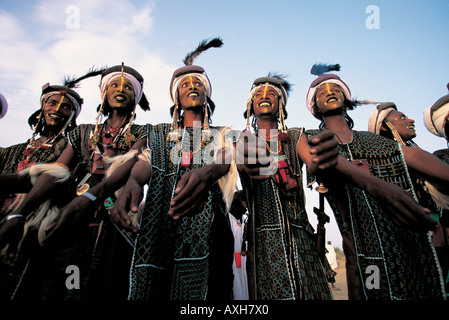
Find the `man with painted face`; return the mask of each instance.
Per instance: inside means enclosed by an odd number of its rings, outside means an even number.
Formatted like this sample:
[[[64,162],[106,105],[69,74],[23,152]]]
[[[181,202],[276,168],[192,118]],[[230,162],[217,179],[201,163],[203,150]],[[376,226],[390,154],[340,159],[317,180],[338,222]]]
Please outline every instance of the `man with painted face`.
[[[290,86],[283,76],[269,74],[254,81],[247,102],[247,111],[243,114],[247,120],[247,131],[242,132],[242,137],[237,146],[238,167],[248,206],[249,216],[246,233],[248,243],[247,254],[247,268],[250,300],[328,300],[332,297],[323,266],[319,256],[313,236],[313,228],[309,222],[305,208],[305,198],[302,180],[302,168],[304,162],[314,172],[318,165],[335,166],[337,162],[337,143],[330,132],[322,133],[320,138],[321,146],[314,148],[321,148],[318,162],[318,155],[312,153],[303,128],[287,128],[284,121],[287,117],[286,107]],[[253,166],[248,163],[250,156],[240,160],[240,155],[245,155],[245,144],[260,145],[262,150],[257,151],[258,158],[261,163],[271,162],[271,166]],[[249,134],[251,116],[254,130],[254,134]],[[256,171],[265,169],[265,173]]]
[[[23,224],[23,217],[18,214],[14,214],[14,210],[18,207],[31,187],[30,177],[26,174],[34,164],[55,161],[63,151],[67,143],[67,133],[76,128],[76,119],[80,112],[83,100],[74,89],[64,86],[47,84],[43,86],[40,101],[41,107],[29,117],[28,121],[33,131],[32,137],[26,142],[8,147],[0,150],[0,187],[2,194],[0,201],[1,212],[0,221],[0,243],[4,243],[5,237],[13,232],[17,224]],[[21,263],[29,257],[29,239],[16,255],[15,251],[17,243],[11,242],[6,253],[3,249],[0,275],[2,275],[0,287],[1,297],[9,299],[13,288],[23,269]],[[40,227],[41,218],[35,215],[27,223],[28,234],[34,234]],[[52,197],[51,206],[61,204],[57,197]],[[22,232],[15,236],[16,241],[21,240]]]
[[[59,267],[64,269],[69,265],[76,265],[80,268],[81,286],[79,290],[65,288],[64,277],[57,279],[55,286],[59,286],[51,298],[80,299],[92,299],[103,297],[126,298],[129,281],[128,277],[129,265],[132,248],[123,236],[118,233],[110,220],[106,208],[88,191],[92,187],[101,182],[107,172],[111,157],[130,160],[145,143],[146,127],[132,123],[134,119],[136,106],[139,104],[144,111],[149,110],[149,105],[143,93],[143,77],[134,69],[123,64],[105,69],[101,74],[100,86],[101,101],[96,124],[81,124],[68,135],[68,144],[55,163],[38,166],[38,171],[34,173],[38,178],[30,192],[14,214],[25,216],[35,207],[61,187],[61,183],[65,181],[73,182],[70,186],[71,196],[63,199],[68,208],[58,209],[44,220],[46,226],[38,235],[39,243],[49,251],[53,250],[61,253],[59,259],[67,262]],[[27,297],[30,293],[24,286],[24,290],[17,290],[17,298]],[[39,298],[41,293],[32,292]],[[102,116],[108,117],[101,123]],[[69,180],[72,173],[74,180]],[[71,202],[75,195],[80,195]]]
[[[409,118],[403,113],[399,111],[394,103],[390,102],[386,102],[378,105],[372,112],[369,119],[368,128],[369,131],[382,136],[396,141],[401,145],[408,146],[414,148],[421,149],[413,140],[416,136],[415,121]],[[418,199],[420,204],[431,211],[431,216],[439,222],[432,234],[435,247],[443,273],[443,278],[446,282],[446,290],[448,289],[447,285],[449,253],[448,251],[449,245],[449,228],[441,223],[440,216],[442,210],[433,199],[429,190],[436,190],[433,186],[429,184],[419,172],[413,168],[409,168],[410,177]]]
[[[359,176],[374,177],[372,182],[361,185],[352,185],[340,177],[327,177],[325,182],[329,190],[326,197],[333,211],[343,237],[343,248],[345,252],[349,295],[349,299],[440,299],[444,297],[440,272],[431,240],[427,231],[435,228],[436,222],[428,216],[429,210],[419,206],[409,173],[407,165],[419,171],[434,182],[444,185],[440,179],[447,180],[449,171],[447,166],[430,154],[418,149],[402,146],[393,141],[365,131],[352,130],[354,124],[347,111],[352,110],[360,103],[351,99],[351,92],[346,82],[335,74],[323,74],[312,82],[306,96],[307,107],[317,119],[321,120],[320,129],[332,130],[339,142],[340,155],[352,162],[359,172]],[[373,287],[369,277],[375,269],[378,282]],[[379,180],[386,183],[382,189],[373,188]],[[313,136],[320,130],[311,130],[306,133]],[[440,171],[440,177],[435,173]]]
[[[208,48],[222,46],[221,39],[216,38],[208,41],[203,41],[183,62],[187,65],[174,71],[169,89],[170,96],[174,104],[171,109],[173,124],[165,123],[154,125],[148,125],[148,148],[151,153],[151,159],[140,160],[134,165],[128,180],[112,211],[114,218],[125,227],[131,227],[128,211],[137,211],[143,186],[148,184],[148,189],[132,260],[130,293],[129,298],[135,300],[160,299],[185,300],[220,299],[231,299],[233,279],[232,269],[233,255],[233,238],[227,217],[235,186],[237,172],[232,162],[233,145],[231,140],[225,139],[229,128],[208,126],[215,106],[211,99],[212,87],[206,72],[202,67],[192,64],[194,57]],[[226,153],[230,155],[231,160],[222,158]],[[230,152],[222,153],[223,149]]]

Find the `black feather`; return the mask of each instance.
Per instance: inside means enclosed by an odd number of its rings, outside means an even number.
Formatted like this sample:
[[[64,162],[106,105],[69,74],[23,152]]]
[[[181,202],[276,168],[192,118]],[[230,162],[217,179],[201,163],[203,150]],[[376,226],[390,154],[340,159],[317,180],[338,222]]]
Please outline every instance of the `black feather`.
[[[222,39],[218,37],[209,40],[209,39],[201,41],[196,49],[188,54],[184,59],[183,61],[186,66],[191,65],[192,65],[195,59],[203,52],[213,47],[217,48],[222,46],[223,44]]]
[[[273,73],[269,72],[267,76],[270,77],[278,79],[281,83],[282,87],[286,90],[287,94],[288,95],[289,95],[293,85],[286,80],[287,76],[283,74]]]
[[[140,102],[139,100],[139,104],[142,110],[147,111],[151,110],[150,109],[150,105],[148,100],[145,95],[145,93],[142,93],[142,96]]]
[[[88,78],[93,77],[99,75],[105,70],[106,70],[106,67],[102,67],[98,69],[96,69],[93,67],[91,67],[86,74],[78,78],[71,76],[65,76],[63,80],[63,84],[65,87],[72,88],[78,88],[79,86],[79,82]]]
[[[327,64],[319,63],[313,65],[310,72],[314,75],[320,76],[327,72],[334,71],[340,71],[340,64]]]

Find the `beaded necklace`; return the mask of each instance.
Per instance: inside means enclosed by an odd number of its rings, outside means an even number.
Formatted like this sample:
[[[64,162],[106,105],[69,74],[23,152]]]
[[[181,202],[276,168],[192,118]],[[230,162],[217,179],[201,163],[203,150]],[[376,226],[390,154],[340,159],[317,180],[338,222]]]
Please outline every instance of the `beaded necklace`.
[[[188,151],[184,151],[182,148],[181,142],[182,138],[180,136],[177,141],[178,150],[181,154],[181,166],[184,167],[190,167],[193,157],[194,154],[198,153],[201,149],[203,145],[204,139],[202,134],[201,136],[201,140],[196,150],[192,151],[193,152]],[[190,132],[188,137],[192,137],[191,141],[193,141],[193,136],[190,135]],[[186,133],[187,129],[184,129],[185,131]]]

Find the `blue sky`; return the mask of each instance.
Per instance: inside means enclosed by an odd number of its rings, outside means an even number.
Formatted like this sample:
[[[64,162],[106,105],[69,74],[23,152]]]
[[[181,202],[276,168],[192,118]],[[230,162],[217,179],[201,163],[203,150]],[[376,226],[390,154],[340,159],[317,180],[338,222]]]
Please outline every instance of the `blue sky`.
[[[395,102],[402,111],[415,120],[418,137],[414,140],[424,149],[430,151],[446,147],[445,141],[429,133],[423,125],[422,112],[447,92],[449,62],[448,58],[449,1],[383,0],[320,0],[314,1],[292,0],[225,0],[193,0],[189,1],[167,0],[141,1],[119,0],[79,1],[19,1],[2,2],[0,7],[0,92],[7,98],[9,105],[8,113],[0,122],[0,146],[4,147],[25,141],[32,135],[26,119],[38,108],[41,88],[44,83],[59,84],[65,74],[81,76],[92,66],[116,65],[122,62],[137,69],[145,78],[144,91],[150,100],[151,112],[137,112],[137,123],[170,122],[168,86],[173,70],[182,65],[182,58],[203,39],[221,36],[225,45],[221,48],[208,50],[194,62],[205,68],[212,82],[214,101],[217,107],[213,119],[214,125],[229,125],[237,130],[245,127],[242,115],[252,81],[271,72],[283,73],[294,86],[288,102],[288,126],[318,127],[318,123],[305,107],[305,94],[314,77],[309,72],[315,62],[340,63],[343,69],[338,73],[349,85],[354,96],[363,99]],[[77,123],[92,123],[95,119],[95,110],[100,101],[97,78],[85,81],[79,91],[86,101]],[[362,106],[351,112],[357,130],[366,130],[369,115],[375,106]],[[372,11],[366,12],[369,5],[377,6],[379,21],[378,29],[368,29],[365,22],[372,17]],[[73,28],[73,8],[79,11],[79,28]],[[307,198],[311,206],[316,204],[315,198]]]

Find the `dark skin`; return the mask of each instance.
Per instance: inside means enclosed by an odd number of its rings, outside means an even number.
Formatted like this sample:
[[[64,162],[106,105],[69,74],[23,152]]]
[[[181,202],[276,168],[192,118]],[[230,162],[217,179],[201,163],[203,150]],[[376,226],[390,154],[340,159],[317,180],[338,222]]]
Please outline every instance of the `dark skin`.
[[[43,106],[43,117],[45,121],[45,130],[35,142],[37,146],[38,146],[57,135],[69,119],[72,112],[74,112],[74,107],[70,99],[60,94],[57,94],[50,96]],[[8,240],[11,239],[9,250],[13,250],[22,236],[22,232],[24,223],[24,219],[20,218],[14,218],[6,221],[0,228],[0,247],[3,247]],[[9,174],[5,175],[1,175],[1,186],[6,187],[8,192],[25,193],[30,191],[32,187],[29,177],[16,174]],[[13,214],[22,214],[22,211],[16,210]]]
[[[25,217],[41,204],[45,199],[54,194],[60,188],[60,184],[56,182],[57,178],[44,173],[39,178],[22,203],[13,214],[21,214],[24,218],[11,219],[5,222],[0,231],[0,247],[4,245],[11,238],[16,238],[22,235]],[[120,77],[111,81],[107,89],[107,100],[112,102],[111,106],[112,111],[105,123],[106,126],[112,126],[116,127],[122,124],[129,111],[135,104],[133,89],[129,87],[131,83],[124,77],[122,82]],[[64,236],[67,228],[77,223],[85,209],[91,204],[89,199],[77,199],[82,197],[77,197],[75,202],[63,210],[54,224],[50,226],[47,231],[48,235],[55,235],[53,239],[56,244],[60,239],[57,235]],[[71,168],[75,159],[75,153],[69,142],[66,147],[56,162]],[[134,144],[133,148],[137,149],[145,145],[145,138]]]
[[[326,131],[308,139],[303,134],[297,146],[297,151],[301,158],[308,167],[310,171],[314,173],[318,170],[324,170],[334,167],[337,163],[338,146],[334,136],[331,132]],[[266,143],[252,135],[247,139],[248,143],[241,141],[237,144],[237,167],[239,171],[246,174],[252,179],[266,179],[272,176],[260,173],[260,168],[267,168],[270,164],[270,157],[266,155]],[[259,131],[263,138],[270,138],[269,133],[278,131],[277,111],[278,113],[278,94],[274,89],[269,86],[267,88],[263,87],[254,93],[253,108]],[[257,155],[257,158],[253,157]]]
[[[75,112],[74,107],[70,99],[60,94],[56,94],[51,96],[50,96],[44,104],[42,115],[45,121],[45,129],[35,141],[35,146],[39,146],[56,136],[62,129],[71,116],[72,112]],[[28,193],[32,187],[32,184],[27,176],[21,176],[17,174],[2,174],[0,177],[0,191],[3,193]]]
[[[115,202],[114,207],[110,211],[111,216],[115,222],[123,227],[132,231],[137,232],[137,227],[132,225],[128,212],[137,212],[143,190],[143,186],[147,183],[151,176],[151,166],[149,162],[144,160],[140,160],[127,163],[119,168],[115,173],[88,191],[101,199],[105,194],[109,194],[122,186],[123,190]],[[193,212],[197,212],[203,205],[207,195],[207,191],[213,183],[214,183],[229,170],[229,164],[217,164],[213,163],[204,167],[198,168],[190,171],[183,175],[177,184],[171,204],[171,209],[166,213],[175,220],[179,219]],[[200,106],[204,105],[206,98],[205,90],[201,82],[195,77],[186,76],[180,83],[178,87],[178,93],[180,104],[184,112],[184,127],[193,127],[203,122],[203,117]],[[85,205],[91,200],[80,199]],[[80,205],[74,202],[72,200],[73,205]]]
[[[405,142],[416,137],[415,124],[414,126],[415,121],[407,117],[404,113],[394,110],[389,112],[384,122],[389,121],[396,129],[398,133]],[[387,132],[391,131],[386,124],[382,124],[381,130]]]
[[[416,202],[410,194],[395,186],[389,183],[380,183],[376,177],[369,184],[368,182],[371,176],[363,173],[349,174],[348,177],[363,189],[371,193],[375,198],[386,206],[391,209],[388,211],[395,222],[405,227],[416,230],[433,230],[436,225],[435,221],[428,216],[429,210],[422,207]],[[325,128],[332,131],[342,143],[346,143],[352,140],[353,136],[353,131],[349,126],[344,116],[344,97],[343,92],[338,85],[330,83],[326,83],[317,90],[315,99],[318,108],[325,122]],[[402,146],[403,153],[407,164],[420,172],[425,176],[431,177],[432,181],[440,181],[449,179],[449,167],[437,158],[429,153],[418,149]],[[427,165],[430,163],[434,164],[431,166]],[[380,190],[376,189],[381,186]],[[436,172],[440,172],[439,176]]]
[[[375,177],[356,168],[348,160],[341,156],[336,159],[335,149],[336,141],[333,131],[337,131],[341,140],[347,141],[352,140],[352,131],[348,127],[342,111],[344,104],[344,98],[342,90],[337,86],[330,84],[317,91],[316,99],[318,106],[322,108],[323,116],[329,115],[336,124],[332,131],[324,131],[318,135],[308,138],[302,137],[297,149],[298,154],[307,166],[311,173],[315,173],[321,176],[325,184],[331,186],[333,181],[346,180],[362,189],[375,198],[390,212],[396,213],[392,218],[400,225],[417,230],[427,230],[435,228],[435,221],[428,217],[428,210],[422,207],[413,199],[411,195],[400,188]],[[255,159],[250,155],[264,155],[266,146],[261,143],[244,145],[241,140],[236,148],[241,148],[240,159],[238,166],[239,171],[253,179],[265,179],[271,177],[260,173],[260,168],[266,166],[268,160],[261,157]],[[275,115],[277,110],[273,110],[270,117],[269,112],[259,113],[256,106],[261,103],[255,97],[253,104],[254,111],[257,118],[259,128],[270,129],[277,127]],[[274,107],[278,103],[272,103]],[[255,139],[252,135],[249,139]],[[344,124],[343,128],[338,126]]]

